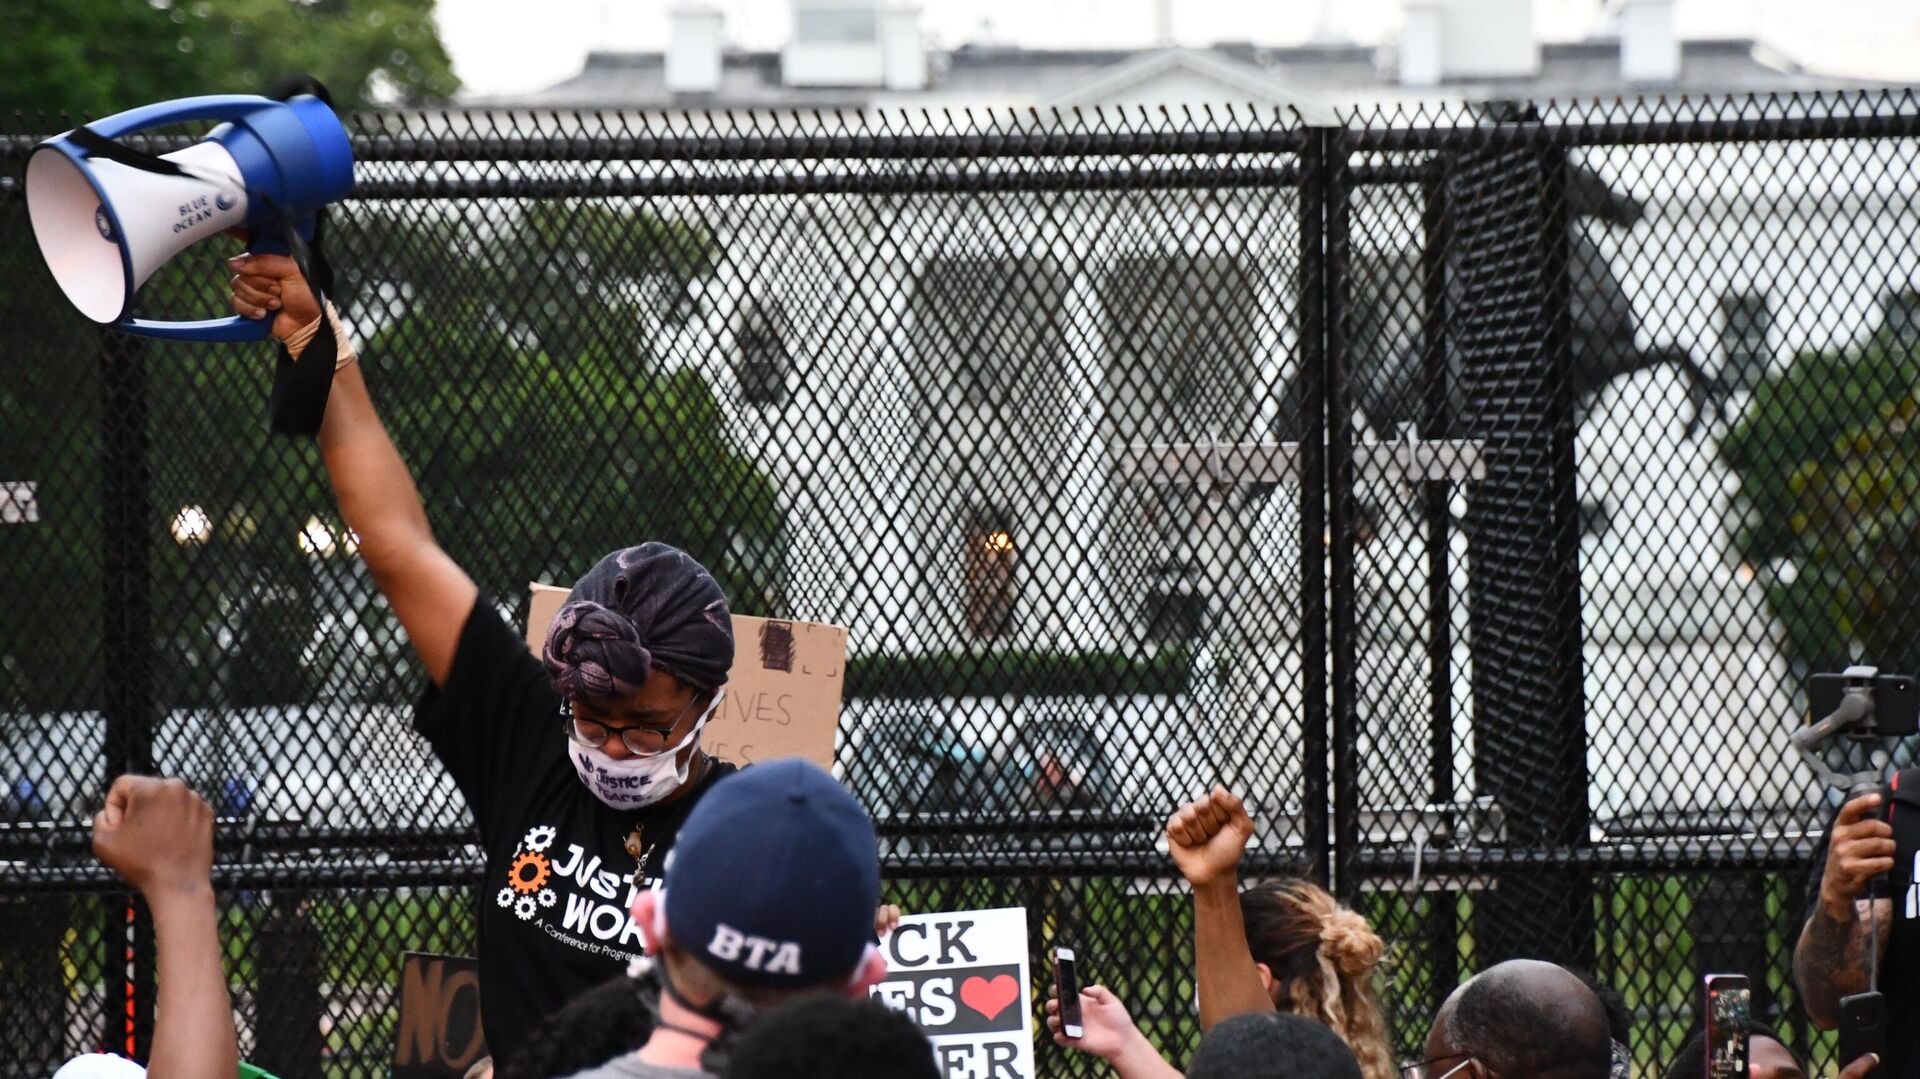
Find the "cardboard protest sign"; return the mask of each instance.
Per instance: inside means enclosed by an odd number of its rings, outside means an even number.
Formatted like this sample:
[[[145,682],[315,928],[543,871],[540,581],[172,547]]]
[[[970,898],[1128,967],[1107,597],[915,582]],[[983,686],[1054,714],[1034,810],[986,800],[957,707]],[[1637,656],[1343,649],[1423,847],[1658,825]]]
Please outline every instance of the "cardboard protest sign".
[[[989,910],[906,916],[883,943],[889,967],[887,979],[870,989],[870,996],[912,1018],[934,1044],[937,1063],[946,1079],[1035,1079],[1026,911],[1022,907]]]
[[[832,764],[845,676],[847,633],[844,627],[803,621],[771,619],[735,614],[732,619],[737,652],[720,708],[702,733],[701,743],[710,755],[743,765],[779,757],[798,756],[830,769]],[[568,594],[567,589],[537,583],[532,586],[526,642],[536,655],[542,651],[548,629]]]
[[[486,1053],[480,1017],[480,991],[476,959],[407,952],[402,963],[399,1016],[392,1074],[395,1079],[459,1079],[471,1064]]]

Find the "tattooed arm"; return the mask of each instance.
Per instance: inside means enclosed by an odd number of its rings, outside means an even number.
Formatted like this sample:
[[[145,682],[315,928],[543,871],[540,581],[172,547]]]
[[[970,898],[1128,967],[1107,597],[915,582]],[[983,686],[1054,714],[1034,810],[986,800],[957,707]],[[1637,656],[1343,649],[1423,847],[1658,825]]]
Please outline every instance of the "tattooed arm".
[[[1837,919],[1822,904],[1806,922],[1794,953],[1793,970],[1806,1012],[1817,1028],[1832,1029],[1839,1023],[1839,999],[1868,990],[1865,951],[1867,935],[1867,910],[1871,901],[1876,925],[1879,958],[1884,959],[1891,925],[1891,901],[1884,899],[1870,901],[1861,899],[1848,904]]]
[[[1840,998],[1867,990],[1866,950],[1870,916],[1876,935],[1877,959],[1884,959],[1892,923],[1892,900],[1863,898],[1871,878],[1892,870],[1895,850],[1891,827],[1875,813],[1882,799],[1876,794],[1850,800],[1841,810],[1832,828],[1816,907],[1806,923],[1795,950],[1793,970],[1806,1012],[1816,1026],[1830,1030],[1838,1024]]]

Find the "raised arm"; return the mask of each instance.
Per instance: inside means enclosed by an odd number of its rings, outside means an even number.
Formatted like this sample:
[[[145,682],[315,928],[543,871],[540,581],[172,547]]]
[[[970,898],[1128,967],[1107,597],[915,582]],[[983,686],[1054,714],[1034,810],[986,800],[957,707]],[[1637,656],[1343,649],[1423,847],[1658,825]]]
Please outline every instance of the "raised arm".
[[[150,1079],[195,1079],[236,1075],[239,1059],[232,1005],[224,972],[211,879],[213,813],[205,801],[178,779],[122,776],[116,780],[93,824],[93,847],[98,858],[134,886],[146,900],[153,919],[157,957],[157,1015],[147,1073]]]
[[[444,685],[450,674],[459,638],[478,595],[475,583],[435,541],[415,482],[376,412],[358,363],[348,363],[336,371],[319,437],[323,457],[345,525],[357,535],[359,551],[435,685]],[[293,261],[285,256],[249,255],[233,259],[232,306],[240,314],[254,318],[276,310],[272,334],[284,343],[323,316]],[[341,355],[349,346],[342,340]]]
[[[1869,917],[1877,922],[1877,957],[1884,960],[1892,919],[1892,900],[1864,898],[1870,880],[1893,869],[1895,849],[1891,826],[1876,815],[1882,796],[1875,794],[1853,799],[1843,806],[1831,829],[1817,905],[1805,924],[1794,952],[1793,973],[1807,1014],[1817,1027],[1831,1030],[1839,1024],[1841,997],[1868,991],[1866,957]]]
[[[1275,1011],[1250,950],[1239,901],[1238,866],[1255,827],[1240,798],[1218,786],[1211,794],[1180,809],[1168,820],[1167,835],[1174,862],[1194,890],[1196,973],[1202,1030],[1237,1014]]]

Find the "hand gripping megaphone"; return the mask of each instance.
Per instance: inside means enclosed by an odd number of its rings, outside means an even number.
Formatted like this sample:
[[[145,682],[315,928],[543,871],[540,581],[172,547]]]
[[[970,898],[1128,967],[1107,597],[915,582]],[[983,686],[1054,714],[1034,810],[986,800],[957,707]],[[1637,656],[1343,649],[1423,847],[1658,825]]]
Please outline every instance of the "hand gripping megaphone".
[[[199,341],[250,341],[266,338],[273,320],[230,317],[193,321],[159,321],[129,317],[135,293],[158,268],[182,249],[237,225],[250,228],[252,252],[284,254],[312,235],[314,214],[352,189],[351,141],[330,107],[317,97],[303,94],[284,102],[250,95],[218,95],[181,99],[124,111],[41,143],[28,158],[24,187],[30,219],[41,253],[64,294],[87,318],[133,333],[162,338]],[[148,155],[113,140],[161,125],[211,120],[224,122],[199,143],[163,156]]]

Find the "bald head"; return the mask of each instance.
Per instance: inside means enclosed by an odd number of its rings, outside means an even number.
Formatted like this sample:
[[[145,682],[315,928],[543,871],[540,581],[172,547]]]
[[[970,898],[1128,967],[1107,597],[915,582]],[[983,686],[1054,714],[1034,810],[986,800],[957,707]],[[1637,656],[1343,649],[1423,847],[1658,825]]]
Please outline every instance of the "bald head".
[[[1531,960],[1511,960],[1492,967],[1459,986],[1440,1008],[1427,1041],[1427,1060],[1451,1067],[1456,1059],[1473,1058],[1501,1079],[1608,1079],[1611,1060],[1611,1044],[1606,1012],[1596,995],[1576,975],[1554,964]]]

